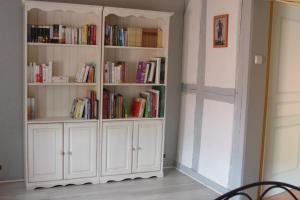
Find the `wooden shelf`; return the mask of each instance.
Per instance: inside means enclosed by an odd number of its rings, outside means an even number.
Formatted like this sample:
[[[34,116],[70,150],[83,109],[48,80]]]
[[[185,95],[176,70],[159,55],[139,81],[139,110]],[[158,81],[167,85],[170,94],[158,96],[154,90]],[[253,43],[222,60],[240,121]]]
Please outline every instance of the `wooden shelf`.
[[[45,47],[49,46],[53,47],[53,46],[57,47],[55,46],[60,47],[81,47],[96,48],[100,48],[100,46],[98,45],[91,45],[75,44],[68,44],[52,43],[34,43],[30,42],[26,44],[29,46],[45,46]]]
[[[138,86],[142,87],[153,86],[166,86],[166,84],[154,84],[156,83],[152,84],[149,84],[145,83],[147,84],[139,83],[122,83],[116,84],[118,83],[114,84],[116,83],[105,83],[102,85],[107,86]]]
[[[135,121],[150,120],[148,121],[155,120],[163,120],[166,118],[139,118],[130,117],[126,118],[122,118],[108,119],[102,119],[103,122],[107,122],[118,121]]]
[[[164,48],[160,48],[144,47],[137,47],[121,46],[104,46],[104,48],[109,49],[127,49],[142,50],[164,50]]]
[[[28,86],[95,86],[98,84],[96,83],[28,83]]]
[[[41,123],[39,124],[48,123],[63,123],[78,122],[76,123],[83,122],[98,122],[98,119],[88,119],[90,120],[84,119],[74,119],[70,117],[47,117],[45,118],[40,118],[32,120],[28,120],[27,123],[30,124],[37,124]]]

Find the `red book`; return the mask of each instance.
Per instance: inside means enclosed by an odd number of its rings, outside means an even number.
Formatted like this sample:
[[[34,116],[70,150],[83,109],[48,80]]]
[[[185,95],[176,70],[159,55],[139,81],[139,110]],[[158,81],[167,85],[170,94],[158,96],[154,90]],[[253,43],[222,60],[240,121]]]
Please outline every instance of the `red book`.
[[[103,119],[109,119],[109,92],[105,90],[103,92],[103,109],[102,113],[103,111],[102,115]]]
[[[38,82],[41,83],[43,82],[43,69],[42,65],[39,65],[39,71]]]
[[[132,117],[139,117],[139,110],[141,106],[141,102],[137,99],[134,99],[132,105],[132,107],[131,111]]]
[[[97,26],[96,25],[92,25],[93,27],[93,35],[92,33],[93,37],[93,40],[92,38],[93,44],[94,45],[96,45],[97,41],[96,43],[96,37],[97,39],[96,35],[97,33],[96,28]]]

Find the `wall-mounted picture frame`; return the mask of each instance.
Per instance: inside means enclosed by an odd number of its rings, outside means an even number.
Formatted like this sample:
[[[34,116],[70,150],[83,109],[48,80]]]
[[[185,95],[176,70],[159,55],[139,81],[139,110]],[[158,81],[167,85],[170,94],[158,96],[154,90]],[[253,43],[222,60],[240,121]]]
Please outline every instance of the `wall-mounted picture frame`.
[[[214,22],[213,39],[213,47],[216,48],[224,48],[228,47],[228,30],[229,18],[229,14],[226,14],[222,15],[214,16]]]

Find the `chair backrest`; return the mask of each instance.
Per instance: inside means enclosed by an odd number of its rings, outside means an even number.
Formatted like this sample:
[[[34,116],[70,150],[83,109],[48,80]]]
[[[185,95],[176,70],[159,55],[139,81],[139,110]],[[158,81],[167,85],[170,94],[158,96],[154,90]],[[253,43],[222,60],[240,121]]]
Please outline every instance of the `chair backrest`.
[[[228,200],[231,198],[241,196],[245,197],[248,200],[255,200],[248,194],[247,194],[246,190],[256,188],[262,186],[267,186],[267,187],[261,194],[258,198],[257,200],[263,200],[267,194],[268,193],[272,190],[275,189],[281,189],[287,192],[295,200],[299,200],[296,196],[292,191],[293,190],[299,191],[300,193],[300,188],[286,183],[280,182],[270,181],[266,181],[264,182],[258,182],[250,184],[240,187],[225,194],[215,199],[216,200]]]

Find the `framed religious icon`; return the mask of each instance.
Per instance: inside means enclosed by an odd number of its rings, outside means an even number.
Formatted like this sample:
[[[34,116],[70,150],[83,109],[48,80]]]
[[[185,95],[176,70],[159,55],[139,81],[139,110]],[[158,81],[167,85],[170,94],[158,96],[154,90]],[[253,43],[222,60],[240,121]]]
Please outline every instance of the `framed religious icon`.
[[[228,28],[229,18],[229,14],[224,14],[226,15],[222,15],[214,16],[214,20],[213,45],[214,48],[224,48],[228,47]]]

